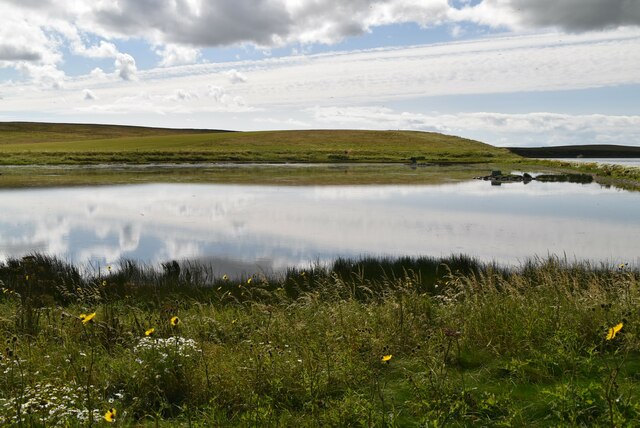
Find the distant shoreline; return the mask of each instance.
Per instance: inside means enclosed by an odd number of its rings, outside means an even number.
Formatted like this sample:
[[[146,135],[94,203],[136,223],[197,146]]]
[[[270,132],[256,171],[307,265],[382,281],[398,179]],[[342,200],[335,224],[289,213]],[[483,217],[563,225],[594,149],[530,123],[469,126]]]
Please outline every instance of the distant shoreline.
[[[508,150],[517,155],[529,158],[602,158],[640,158],[640,147],[616,145],[578,145],[574,146],[533,147],[507,147]]]

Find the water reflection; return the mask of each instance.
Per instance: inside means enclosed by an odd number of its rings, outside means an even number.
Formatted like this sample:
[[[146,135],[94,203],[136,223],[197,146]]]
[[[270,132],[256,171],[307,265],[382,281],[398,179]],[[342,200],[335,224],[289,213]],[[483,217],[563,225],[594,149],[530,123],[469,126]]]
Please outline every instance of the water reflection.
[[[533,255],[565,254],[570,258],[637,263],[640,246],[638,242],[640,194],[602,188],[596,184],[538,183],[505,185],[495,188],[481,181],[438,186],[319,186],[300,187],[176,184],[163,184],[0,191],[0,259],[36,251],[61,256],[73,262],[111,264],[124,257],[156,264],[171,259],[213,259],[220,271],[276,270],[288,266],[332,259],[337,256],[384,255],[419,255],[444,256],[454,253],[464,253],[488,260],[514,264]]]

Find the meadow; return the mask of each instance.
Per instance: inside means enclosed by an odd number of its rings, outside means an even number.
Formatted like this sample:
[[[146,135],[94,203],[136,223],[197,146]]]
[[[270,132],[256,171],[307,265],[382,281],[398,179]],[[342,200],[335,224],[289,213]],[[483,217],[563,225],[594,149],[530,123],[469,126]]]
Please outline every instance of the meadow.
[[[596,266],[554,258],[532,260],[512,269],[481,263],[467,257],[337,260],[330,266],[293,267],[280,275],[249,274],[236,278],[216,274],[210,265],[170,262],[154,268],[129,261],[106,269],[73,266],[55,258],[33,255],[0,264],[0,334],[4,342],[0,371],[0,421],[18,426],[75,426],[112,424],[124,426],[634,426],[640,424],[639,329],[640,270],[623,265]]]
[[[2,131],[0,145],[0,165],[25,165],[40,164],[55,165],[114,163],[142,164],[155,163],[234,162],[297,162],[302,163],[335,162],[476,162],[513,160],[520,158],[506,150],[471,140],[434,133],[403,131],[369,131],[331,130],[237,132],[218,132],[171,130],[123,127],[97,127],[94,135],[88,135],[92,125],[67,125],[61,129],[47,131],[40,128],[43,124],[14,124],[14,128]]]

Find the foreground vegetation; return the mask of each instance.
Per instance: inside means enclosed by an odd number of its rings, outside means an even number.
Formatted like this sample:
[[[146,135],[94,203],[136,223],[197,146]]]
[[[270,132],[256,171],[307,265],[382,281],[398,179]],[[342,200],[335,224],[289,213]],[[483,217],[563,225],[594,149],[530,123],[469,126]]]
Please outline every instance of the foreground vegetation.
[[[146,133],[137,128],[109,129],[111,133],[106,133],[103,128],[97,128],[95,136],[86,136],[92,125],[78,125],[78,130],[67,124],[66,134],[52,132],[50,139],[41,132],[29,131],[34,124],[23,124],[20,131],[3,132],[0,125],[0,164],[9,165],[45,164],[49,165],[74,164],[126,163],[131,164],[209,162],[392,162],[477,162],[511,160],[519,158],[507,150],[466,139],[434,133],[402,131],[365,131],[331,130],[243,132],[218,132],[167,130],[150,130]]]
[[[187,263],[166,263],[159,271],[124,261],[121,266],[80,274],[77,268],[57,260],[37,255],[1,264],[0,334],[6,342],[0,366],[0,420],[5,425],[84,425],[93,420],[101,424],[179,426],[280,426],[467,426],[471,425],[522,426],[592,425],[631,426],[640,424],[639,329],[640,272],[623,265],[612,267],[563,262],[556,259],[530,262],[514,270],[481,264],[468,258],[337,261],[330,268],[291,269],[281,276],[266,277],[260,274],[231,279],[215,273],[211,267]]]

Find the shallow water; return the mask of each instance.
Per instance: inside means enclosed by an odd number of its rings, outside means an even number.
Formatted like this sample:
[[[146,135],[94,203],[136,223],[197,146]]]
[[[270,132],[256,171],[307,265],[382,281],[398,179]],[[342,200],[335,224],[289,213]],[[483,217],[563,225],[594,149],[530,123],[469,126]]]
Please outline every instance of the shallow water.
[[[123,257],[156,264],[166,260],[197,259],[212,262],[217,272],[233,273],[277,270],[289,266],[329,261],[338,256],[385,255],[440,256],[461,253],[505,264],[517,264],[529,257],[553,254],[568,258],[609,263],[627,262],[638,266],[640,251],[640,194],[602,187],[598,184],[544,183],[517,183],[495,186],[482,180],[455,184],[400,186],[277,186],[198,184],[161,184],[6,190],[0,191],[0,259],[38,252],[59,256],[75,263],[113,264]]]

